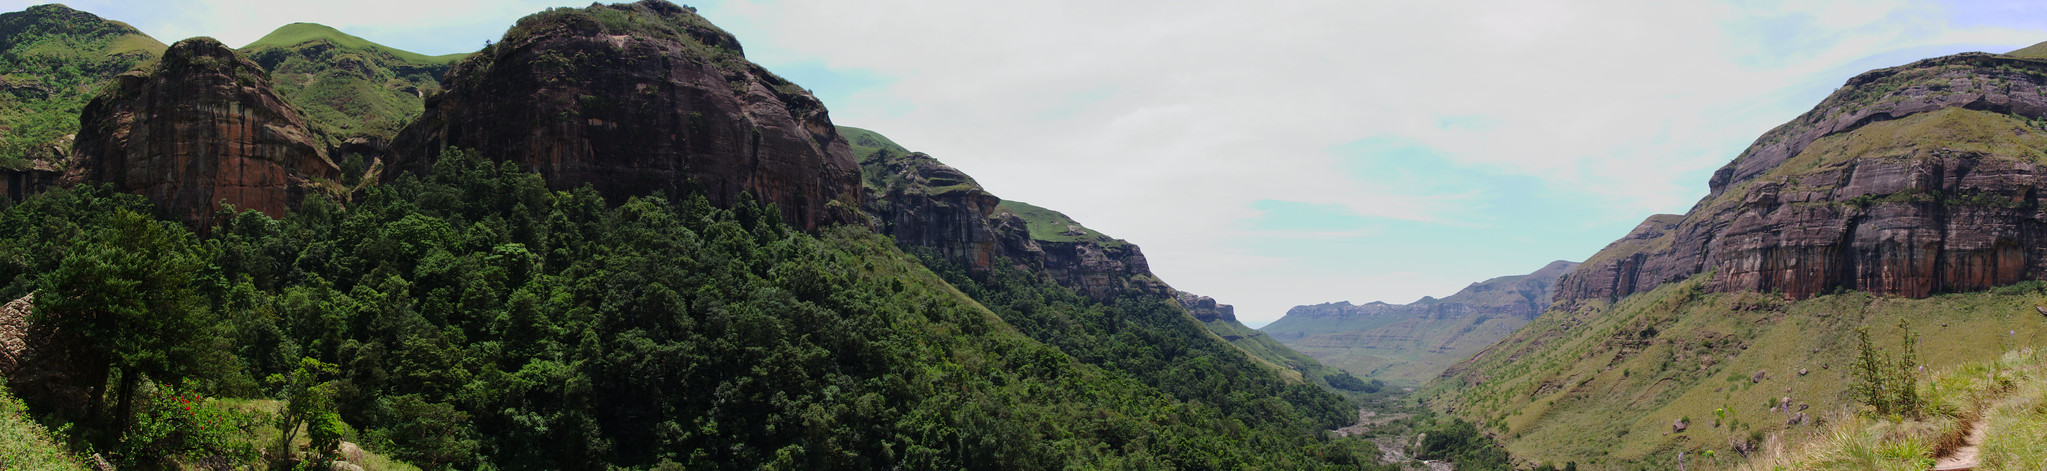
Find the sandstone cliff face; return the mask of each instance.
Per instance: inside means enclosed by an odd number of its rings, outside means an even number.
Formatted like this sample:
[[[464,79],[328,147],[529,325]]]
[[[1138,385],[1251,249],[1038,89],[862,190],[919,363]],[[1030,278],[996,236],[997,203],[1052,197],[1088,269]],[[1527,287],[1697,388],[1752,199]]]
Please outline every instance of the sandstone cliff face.
[[[1217,321],[1237,322],[1232,305],[1220,304],[1215,300],[1207,296],[1201,296],[1186,292],[1176,292],[1176,298],[1180,304],[1188,310],[1190,315],[1205,323]]]
[[[469,148],[490,159],[518,162],[544,175],[552,187],[565,190],[589,184],[614,201],[635,195],[670,194],[695,186],[721,206],[747,193],[778,205],[788,220],[805,228],[850,219],[860,204],[859,170],[821,103],[808,92],[745,60],[737,40],[687,9],[659,0],[554,10],[523,18],[500,42],[457,63],[442,80],[446,92],[428,97],[423,115],[400,132],[393,149],[400,154],[382,175],[425,171],[444,148]]]
[[[171,46],[154,70],[131,72],[120,76],[81,113],[74,160],[65,177],[67,182],[105,182],[148,197],[170,214],[204,228],[221,202],[279,217],[302,197],[308,186],[337,177],[336,167],[315,143],[301,114],[271,91],[266,73],[258,66],[211,38],[192,38]]]
[[[1711,193],[1684,216],[1656,215],[1560,281],[1557,301],[1611,300],[1711,271],[1707,290],[1779,292],[1793,300],[1841,289],[1916,297],[1938,293],[1975,290],[2047,276],[2047,212],[2042,212],[2037,193],[2047,182],[2042,151],[2047,149],[2047,131],[2037,121],[2047,115],[2047,61],[1970,52],[1869,72],[1853,79],[1811,111],[1771,131],[1711,178]]]

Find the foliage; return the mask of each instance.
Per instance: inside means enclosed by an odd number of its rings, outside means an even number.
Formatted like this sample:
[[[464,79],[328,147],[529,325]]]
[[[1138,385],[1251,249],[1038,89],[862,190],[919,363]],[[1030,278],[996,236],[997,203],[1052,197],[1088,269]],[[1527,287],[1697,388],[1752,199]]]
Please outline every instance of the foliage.
[[[79,127],[77,116],[101,84],[116,75],[143,64],[160,54],[167,47],[129,26],[55,4],[35,6],[21,12],[0,14],[0,168],[20,168],[28,165],[28,159],[53,157],[51,148],[68,149],[69,145],[62,137],[76,133]]]
[[[331,145],[355,136],[370,136],[388,140],[394,138],[403,127],[423,112],[424,97],[441,89],[440,78],[449,68],[451,63],[467,54],[430,57],[385,46],[320,25],[307,23],[295,23],[280,28],[239,50],[277,78],[273,83],[279,95],[306,114],[310,125]],[[344,174],[352,176],[362,173],[358,170]]]
[[[215,334],[216,323],[199,292],[199,273],[208,263],[196,238],[176,223],[154,220],[133,211],[118,210],[97,216],[83,239],[67,249],[61,263],[37,281],[39,298],[31,320],[80,338],[84,361],[107,365],[120,372],[117,408],[108,432],[110,437],[122,436],[133,414],[136,390],[145,377],[172,382],[226,370],[222,338]],[[103,384],[105,380],[84,379],[89,387]]]
[[[1917,418],[1926,414],[1928,405],[1921,397],[1917,387],[1922,370],[1915,352],[1919,337],[1902,318],[1898,324],[1903,352],[1894,358],[1886,351],[1874,345],[1865,326],[1855,329],[1857,340],[1857,354],[1854,370],[1857,381],[1853,391],[1862,404],[1871,406],[1876,414],[1883,416],[1901,415]]]
[[[1041,279],[974,283],[976,293],[1044,296],[1093,322],[1048,346],[1023,334],[882,238],[855,226],[807,234],[785,226],[774,209],[743,201],[725,210],[702,199],[635,198],[613,207],[592,190],[550,192],[537,174],[458,152],[443,156],[430,174],[374,187],[347,208],[316,196],[280,221],[250,211],[220,217],[202,242],[174,224],[136,220],[134,198],[91,186],[39,195],[1,212],[0,257],[0,272],[15,286],[62,286],[71,265],[144,280],[155,266],[191,280],[192,305],[219,326],[179,337],[234,356],[226,365],[147,373],[150,378],[190,375],[204,391],[287,397],[287,414],[358,429],[365,445],[430,468],[572,469],[677,465],[695,468],[988,468],[1133,467],[1318,469],[1370,463],[1377,454],[1367,442],[1322,439],[1318,432],[1349,417],[1348,405],[1314,386],[1286,383],[1211,337],[1167,299],[1095,304]],[[299,392],[332,387],[334,422],[317,415]],[[280,377],[261,389],[248,379]]]
[[[250,462],[258,457],[252,438],[255,428],[268,421],[264,414],[228,407],[220,401],[200,394],[188,384],[187,388],[175,388],[169,384],[156,385],[148,390],[133,425],[120,443],[119,455],[126,466],[160,466],[173,460],[190,463],[206,463],[221,464]]]
[[[1325,376],[1327,382],[1330,386],[1338,389],[1368,393],[1376,393],[1384,387],[1384,383],[1376,378],[1367,382],[1353,376],[1346,371],[1341,371],[1337,374]]]
[[[65,452],[60,438],[28,417],[26,405],[0,386],[0,469],[69,470],[84,470],[89,469],[80,458]]]
[[[1453,417],[1443,419],[1422,430],[1423,436],[1414,454],[1418,459],[1435,460],[1447,460],[1455,463],[1457,469],[1480,471],[1500,470],[1505,471],[1514,469],[1507,453],[1496,443],[1478,431],[1477,427],[1468,422]]]

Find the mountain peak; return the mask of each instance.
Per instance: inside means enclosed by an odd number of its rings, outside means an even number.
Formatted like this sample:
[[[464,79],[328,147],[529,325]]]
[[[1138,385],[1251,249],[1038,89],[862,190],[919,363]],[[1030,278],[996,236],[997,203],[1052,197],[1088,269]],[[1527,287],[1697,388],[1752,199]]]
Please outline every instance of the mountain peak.
[[[342,49],[373,50],[383,52],[403,61],[426,65],[449,64],[469,54],[465,53],[430,56],[380,44],[319,23],[295,22],[280,27],[239,49],[245,52],[251,52],[270,47],[287,48],[317,41],[326,41]]]

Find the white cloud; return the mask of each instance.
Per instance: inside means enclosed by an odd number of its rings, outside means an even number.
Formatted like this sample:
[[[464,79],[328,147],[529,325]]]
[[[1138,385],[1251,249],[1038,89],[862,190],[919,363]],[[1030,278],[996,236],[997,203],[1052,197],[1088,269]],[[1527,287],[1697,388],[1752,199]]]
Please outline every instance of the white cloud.
[[[1540,263],[1512,269],[1456,257],[1456,247],[1361,247],[1365,250],[1442,251],[1443,266],[1360,266],[1354,276],[1335,278],[1299,269],[1300,261],[1251,256],[1227,247],[1236,238],[1270,236],[1244,226],[1258,198],[1342,205],[1362,215],[1431,222],[1387,229],[1499,231],[1499,224],[1552,224],[1583,228],[1584,221],[1479,221],[1480,199],[1458,192],[1415,193],[1401,181],[1347,173],[1331,147],[1380,134],[1398,136],[1436,149],[1453,164],[1508,175],[1525,175],[1602,202],[1583,216],[1623,230],[1651,212],[1683,212],[1704,190],[1704,177],[1762,132],[1811,106],[1816,97],[1786,95],[1782,89],[1847,78],[1836,69],[1856,60],[1900,48],[1959,43],[2028,44],[2045,36],[2036,31],[1947,30],[1937,8],[1896,1],[1764,2],[1727,3],[1547,0],[1532,2],[1319,2],[1125,1],[962,2],[782,0],[724,5],[709,12],[739,18],[759,32],[743,40],[835,68],[863,68],[897,79],[886,87],[830,104],[838,122],[877,130],[968,171],[998,195],[1060,210],[1092,226],[1143,245],[1156,271],[1174,286],[1230,301],[1250,323],[1269,321],[1291,305],[1344,299],[1401,301],[1453,292],[1472,280],[1534,270]],[[1071,113],[1044,114],[1067,98],[1106,88],[1114,92]],[[1483,117],[1485,127],[1442,126],[1446,117]],[[1553,253],[1538,258],[1582,258],[1590,253]],[[1596,248],[1611,239],[1575,244]]]
[[[814,63],[886,77],[885,85],[827,99],[836,121],[881,132],[966,170],[998,195],[1060,210],[1104,232],[1140,243],[1159,274],[1175,286],[1239,305],[1239,314],[1254,325],[1271,320],[1292,305],[1345,299],[1401,301],[1453,292],[1473,280],[1533,270],[1551,259],[1585,257],[1651,212],[1682,212],[1704,191],[1704,177],[1762,132],[1804,110],[1874,56],[1909,60],[1895,52],[1958,44],[2027,45],[2047,37],[2042,31],[1950,26],[1940,6],[1894,0],[1667,2],[1565,0],[1396,2],[1333,0],[1254,3],[1209,0],[1049,1],[774,0],[699,5],[712,20],[740,34],[752,57],[766,65]],[[467,51],[502,33],[516,18],[551,5],[580,6],[588,2],[359,0],[346,2],[213,0],[177,4],[80,0],[71,6],[129,22],[166,41],[207,34],[239,46],[291,21],[315,21],[398,47],[434,54]],[[1562,201],[1586,202],[1570,220],[1503,217],[1487,212],[1498,205],[1498,190],[1436,184],[1430,168],[1455,168],[1507,177],[1538,179]],[[1368,233],[1269,231],[1250,226],[1260,215],[1250,202],[1266,199],[1338,206],[1378,221]],[[1430,148],[1439,161],[1415,170],[1358,174],[1359,165],[1334,151],[1345,143],[1387,136]],[[1313,267],[1312,260],[1247,253],[1240,242],[1347,238],[1360,241],[1345,259],[1383,260],[1340,273]],[[1475,234],[1526,248],[1520,259],[1464,255]],[[1394,246],[1370,243],[1406,231],[1422,232],[1421,243]],[[1428,264],[1388,254],[1442,253]],[[0,0],[0,9],[18,10],[28,3]],[[1609,228],[1614,234],[1586,237],[1587,228]]]

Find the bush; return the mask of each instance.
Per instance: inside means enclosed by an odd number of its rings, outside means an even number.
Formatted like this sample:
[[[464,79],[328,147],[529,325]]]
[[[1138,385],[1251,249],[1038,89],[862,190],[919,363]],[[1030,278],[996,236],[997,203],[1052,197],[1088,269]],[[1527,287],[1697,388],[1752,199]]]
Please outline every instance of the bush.
[[[257,451],[252,445],[255,428],[270,421],[262,412],[241,410],[200,394],[188,386],[181,390],[164,383],[154,388],[142,399],[133,424],[121,443],[119,457],[125,466],[149,467],[162,465],[174,460],[190,463],[245,463],[257,459]]]

